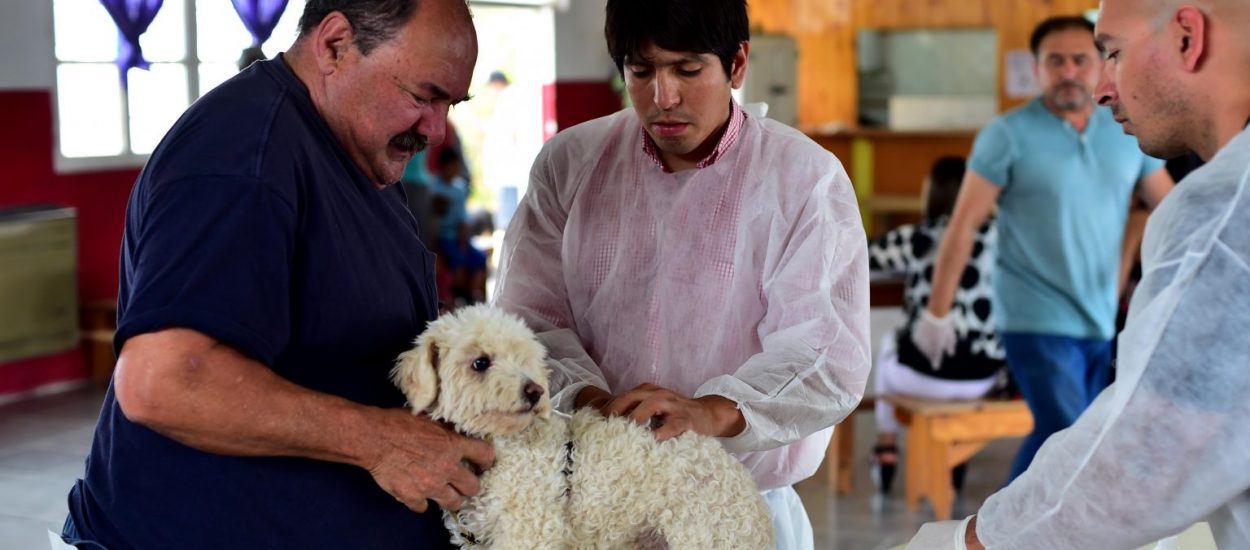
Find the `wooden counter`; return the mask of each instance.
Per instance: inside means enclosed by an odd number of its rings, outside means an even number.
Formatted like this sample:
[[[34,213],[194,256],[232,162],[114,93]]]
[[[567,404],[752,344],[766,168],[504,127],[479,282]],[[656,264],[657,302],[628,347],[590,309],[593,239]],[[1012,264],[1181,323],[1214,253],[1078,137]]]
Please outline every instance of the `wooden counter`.
[[[876,235],[904,223],[912,223],[919,220],[923,207],[920,199],[923,182],[935,161],[944,156],[956,156],[966,158],[969,154],[976,134],[976,130],[898,132],[886,130],[862,130],[833,134],[808,134],[812,139],[838,157],[850,176],[860,202],[866,230],[869,235]]]

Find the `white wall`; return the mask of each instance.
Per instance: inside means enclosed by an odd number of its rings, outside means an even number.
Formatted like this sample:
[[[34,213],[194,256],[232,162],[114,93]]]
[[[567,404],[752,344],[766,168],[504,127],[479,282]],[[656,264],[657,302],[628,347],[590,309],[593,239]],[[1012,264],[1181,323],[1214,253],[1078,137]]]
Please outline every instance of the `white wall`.
[[[606,0],[568,0],[557,7],[555,22],[556,52],[556,80],[561,81],[605,81],[611,79],[615,69],[608,52],[603,32]]]
[[[0,0],[0,89],[52,89],[55,78],[55,68],[52,29],[51,0]]]

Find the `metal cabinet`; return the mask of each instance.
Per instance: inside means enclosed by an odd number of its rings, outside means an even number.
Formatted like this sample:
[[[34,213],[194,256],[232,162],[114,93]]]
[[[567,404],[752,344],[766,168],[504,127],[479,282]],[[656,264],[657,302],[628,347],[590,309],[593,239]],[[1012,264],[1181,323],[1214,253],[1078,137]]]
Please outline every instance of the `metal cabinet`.
[[[79,343],[78,320],[76,215],[72,208],[48,205],[0,209],[0,363],[75,349]]]

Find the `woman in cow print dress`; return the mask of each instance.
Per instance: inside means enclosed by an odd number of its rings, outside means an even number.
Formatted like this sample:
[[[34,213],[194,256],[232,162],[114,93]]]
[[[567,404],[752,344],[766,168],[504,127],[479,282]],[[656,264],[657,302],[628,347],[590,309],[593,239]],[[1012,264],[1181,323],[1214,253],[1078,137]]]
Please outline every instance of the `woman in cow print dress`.
[[[982,397],[993,389],[1000,373],[1005,371],[1005,353],[991,322],[991,277],[997,233],[992,219],[979,229],[969,263],[962,276],[951,314],[959,338],[953,356],[948,355],[938,369],[913,345],[910,332],[918,317],[927,307],[937,249],[956,199],[965,168],[965,161],[954,156],[937,160],[926,183],[925,216],[919,224],[900,226],[870,243],[870,270],[877,272],[894,272],[905,274],[904,311],[907,317],[905,325],[885,336],[877,357],[875,390],[877,395],[898,394],[927,399],[974,399]],[[876,399],[877,444],[874,448],[874,476],[882,492],[888,492],[898,458],[895,442],[898,427],[892,406],[883,399]],[[956,488],[962,484],[962,467],[956,470]]]

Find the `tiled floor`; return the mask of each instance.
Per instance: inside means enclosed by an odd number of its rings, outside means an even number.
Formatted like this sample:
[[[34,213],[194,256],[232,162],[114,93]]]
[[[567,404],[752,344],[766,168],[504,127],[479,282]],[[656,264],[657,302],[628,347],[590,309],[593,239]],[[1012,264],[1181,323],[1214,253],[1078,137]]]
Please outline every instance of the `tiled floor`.
[[[81,475],[84,455],[89,446],[103,391],[90,388],[0,407],[0,550],[47,549],[46,529],[59,530],[66,512],[65,496],[74,479]],[[894,495],[884,498],[874,496],[867,468],[867,452],[871,446],[873,414],[865,413],[856,416],[857,451],[855,491],[851,496],[837,496],[824,485],[824,469],[797,487],[812,520],[818,549],[839,550],[866,550],[887,549],[905,543],[930,516],[926,510],[914,514],[905,510],[901,498],[902,478],[895,481]],[[956,503],[956,515],[971,513],[1003,480],[1018,442],[1001,440],[974,458],[969,468],[965,492]]]
[[[932,514],[924,504],[918,512],[907,512],[902,499],[903,475],[901,470],[896,476],[892,493],[884,497],[875,493],[869,474],[868,457],[874,435],[874,417],[872,413],[856,414],[856,453],[854,491],[851,495],[838,496],[825,484],[826,474],[824,465],[812,478],[798,484],[797,489],[812,521],[817,549],[838,550],[886,550],[905,544],[916,532],[922,523],[933,520]],[[967,469],[964,491],[956,498],[953,515],[960,518],[973,513],[987,497],[998,489],[1004,482],[1019,443],[1018,439],[994,441],[971,460]]]
[[[103,390],[92,388],[7,405],[0,407],[0,548],[18,550],[48,548],[47,529],[59,531],[66,514],[66,496],[73,481],[82,475],[84,456],[90,445],[94,425],[103,395]]]

